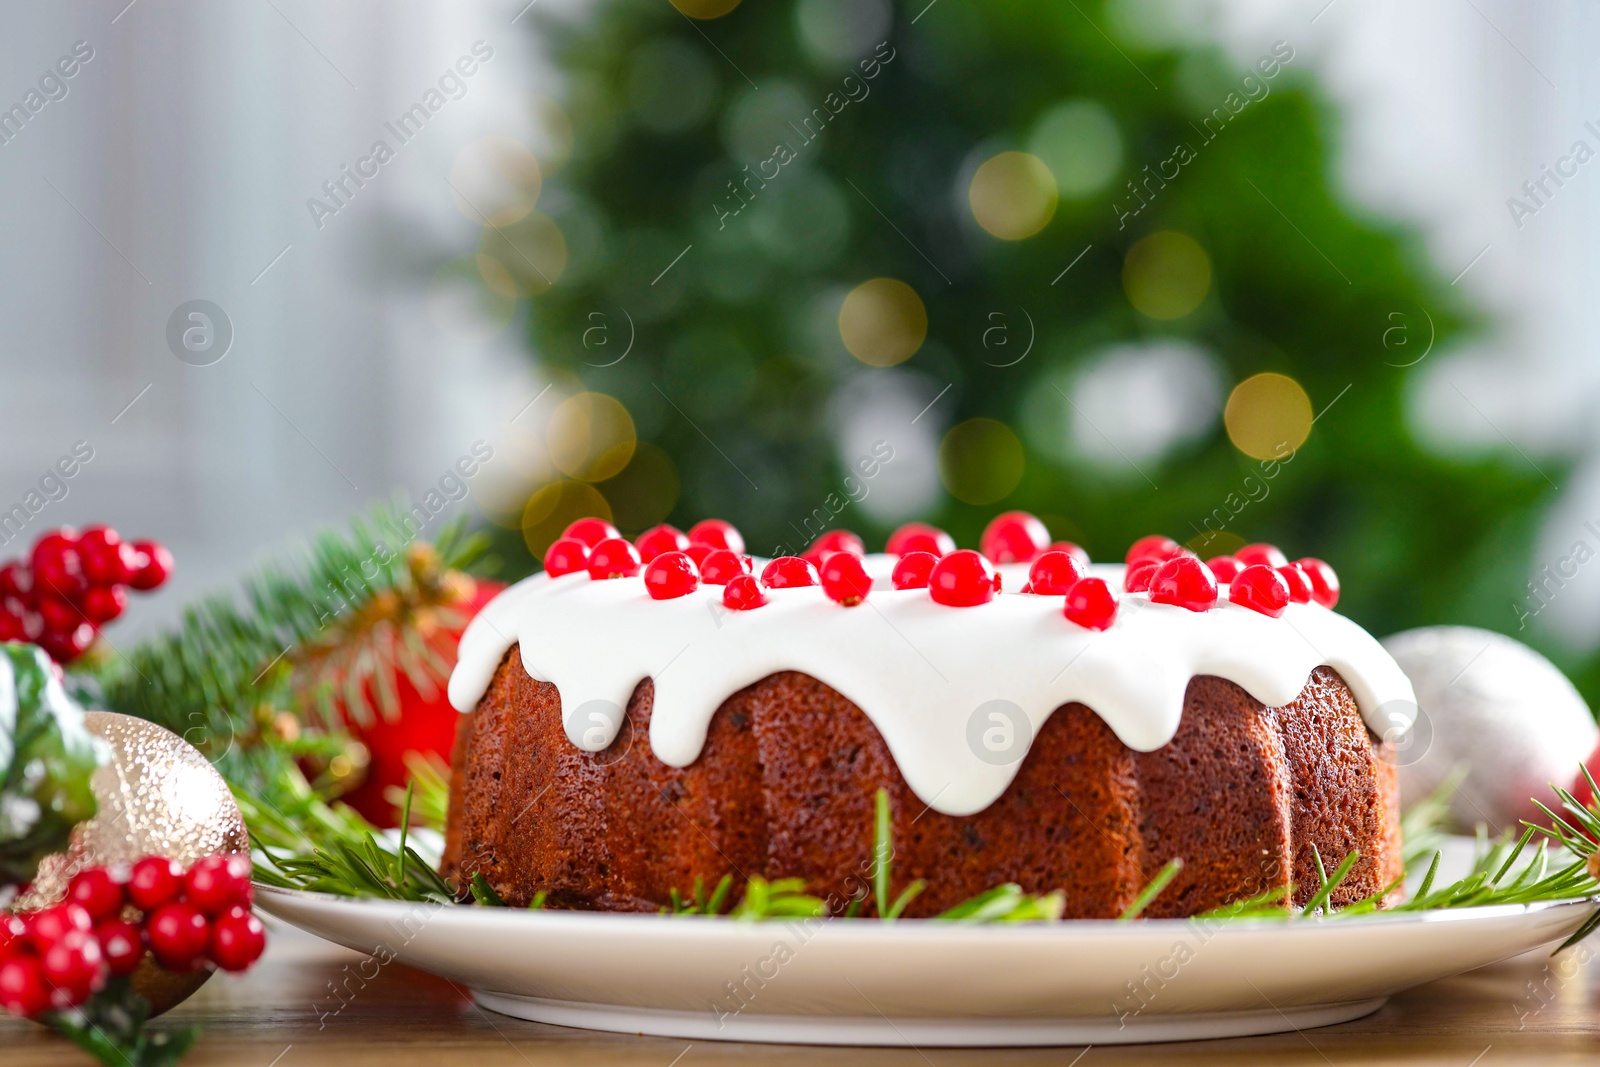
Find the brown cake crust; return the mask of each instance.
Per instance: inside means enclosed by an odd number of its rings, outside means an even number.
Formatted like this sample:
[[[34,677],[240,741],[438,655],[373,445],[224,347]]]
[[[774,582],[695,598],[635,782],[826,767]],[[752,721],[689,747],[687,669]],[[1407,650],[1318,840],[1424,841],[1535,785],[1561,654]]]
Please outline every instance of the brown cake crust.
[[[712,718],[702,756],[687,768],[668,767],[653,756],[647,739],[654,691],[649,679],[636,688],[616,740],[602,753],[582,751],[566,739],[556,687],[527,676],[515,646],[505,655],[476,711],[463,717],[456,750],[445,858],[445,873],[458,881],[480,872],[506,903],[522,907],[541,889],[552,907],[654,912],[699,882],[709,887],[725,876],[800,877],[838,911],[870,885],[874,793],[882,786],[891,796],[896,887],[924,877],[929,885],[907,914],[930,916],[999,883],[1012,880],[1031,892],[1065,891],[1067,918],[1115,918],[1172,858],[1182,858],[1184,869],[1145,914],[1183,917],[1293,882],[1301,903],[1316,890],[1316,853],[1330,870],[1354,849],[1361,857],[1333,897],[1335,907],[1371,895],[1401,875],[1396,769],[1360,717],[1349,690],[1332,668],[1317,668],[1296,700],[1281,708],[1264,707],[1234,683],[1208,675],[1190,681],[1177,736],[1155,753],[1132,752],[1088,707],[1066,704],[1047,718],[1012,784],[993,805],[971,816],[953,817],[932,810],[911,792],[874,725],[856,705],[808,674],[780,671],[730,696]]]

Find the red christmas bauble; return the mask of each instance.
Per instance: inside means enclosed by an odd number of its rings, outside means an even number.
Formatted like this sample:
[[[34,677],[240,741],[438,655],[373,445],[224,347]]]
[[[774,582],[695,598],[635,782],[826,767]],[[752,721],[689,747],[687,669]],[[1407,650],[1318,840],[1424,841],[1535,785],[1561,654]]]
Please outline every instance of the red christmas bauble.
[[[448,701],[444,679],[439,680],[428,695],[420,692],[403,669],[393,672],[396,700],[388,715],[373,698],[371,682],[367,686],[371,709],[364,723],[346,711],[343,716],[347,730],[367,748],[369,760],[362,783],[339,798],[379,828],[398,825],[398,813],[386,793],[391,786],[403,790],[412,777],[406,761],[409,753],[433,756],[449,764],[460,716]],[[474,590],[468,599],[450,607],[461,620],[460,628],[448,628],[448,662],[454,664],[454,647],[465,624],[505,586],[501,583],[473,578]]]

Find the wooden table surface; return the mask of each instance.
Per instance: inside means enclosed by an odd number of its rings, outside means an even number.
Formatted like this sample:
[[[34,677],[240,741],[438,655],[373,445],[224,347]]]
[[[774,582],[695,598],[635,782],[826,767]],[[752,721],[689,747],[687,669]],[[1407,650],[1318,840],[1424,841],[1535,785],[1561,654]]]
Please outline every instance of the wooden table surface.
[[[200,1023],[205,1033],[184,1063],[189,1067],[400,1067],[559,1067],[595,1064],[684,1067],[706,1064],[760,1063],[799,1066],[867,1063],[938,1067],[1051,1064],[1060,1067],[1166,1063],[1344,1065],[1423,1064],[1468,1067],[1534,1063],[1595,1064],[1600,1050],[1600,944],[1579,947],[1564,957],[1528,956],[1426,986],[1395,997],[1381,1011],[1355,1022],[1298,1033],[1178,1044],[1020,1050],[841,1049],[754,1045],[610,1035],[523,1022],[481,1011],[456,988],[440,979],[392,964],[335,1015],[323,1016],[332,1002],[328,984],[362,957],[274,923],[268,954],[243,978],[214,977],[197,996],[171,1014],[173,1022]],[[72,1047],[22,1020],[0,1019],[0,1064],[4,1067],[77,1067],[91,1062]]]

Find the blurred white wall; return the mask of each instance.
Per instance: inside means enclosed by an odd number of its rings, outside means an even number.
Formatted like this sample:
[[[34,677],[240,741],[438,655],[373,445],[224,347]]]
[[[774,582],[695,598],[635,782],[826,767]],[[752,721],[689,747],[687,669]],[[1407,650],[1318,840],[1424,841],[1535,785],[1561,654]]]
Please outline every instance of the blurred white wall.
[[[109,3],[0,4],[0,107],[22,101],[63,56],[93,54],[68,78],[46,80],[43,107],[6,127],[0,149],[0,510],[11,507],[76,440],[89,441],[95,457],[1,554],[17,552],[48,526],[110,520],[127,534],[165,539],[180,560],[176,579],[158,600],[170,609],[205,589],[223,586],[259,554],[393,492],[417,497],[478,439],[491,441],[536,386],[514,322],[464,330],[428,296],[438,261],[471,249],[482,227],[456,208],[446,179],[460,150],[490,134],[528,141],[529,100],[543,70],[519,5],[460,1],[405,5],[265,0],[211,4],[115,0]],[[167,323],[175,308],[195,298],[211,301],[232,321],[232,349],[212,366],[184,363],[168,348]],[[475,48],[493,51],[407,145],[385,129]],[[306,203],[347,165],[355,167],[380,137],[395,147],[395,157],[319,226]],[[130,615],[129,631],[163,613],[143,606]]]

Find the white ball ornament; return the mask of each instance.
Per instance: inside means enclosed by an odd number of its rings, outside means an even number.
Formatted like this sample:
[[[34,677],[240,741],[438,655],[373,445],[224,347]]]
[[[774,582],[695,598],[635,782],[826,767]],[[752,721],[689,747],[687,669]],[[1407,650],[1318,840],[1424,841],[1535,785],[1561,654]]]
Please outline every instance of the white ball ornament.
[[[1555,806],[1551,785],[1571,786],[1581,762],[1594,750],[1600,732],[1588,707],[1571,682],[1546,658],[1506,635],[1470,627],[1444,626],[1411,630],[1388,637],[1382,643],[1413,683],[1420,711],[1411,735],[1397,742],[1403,805],[1409,806],[1431,795],[1457,766],[1466,767],[1466,778],[1448,800],[1454,829],[1471,833],[1478,824],[1486,824],[1491,832],[1517,831],[1520,820],[1542,818],[1532,799],[1536,797]]]

